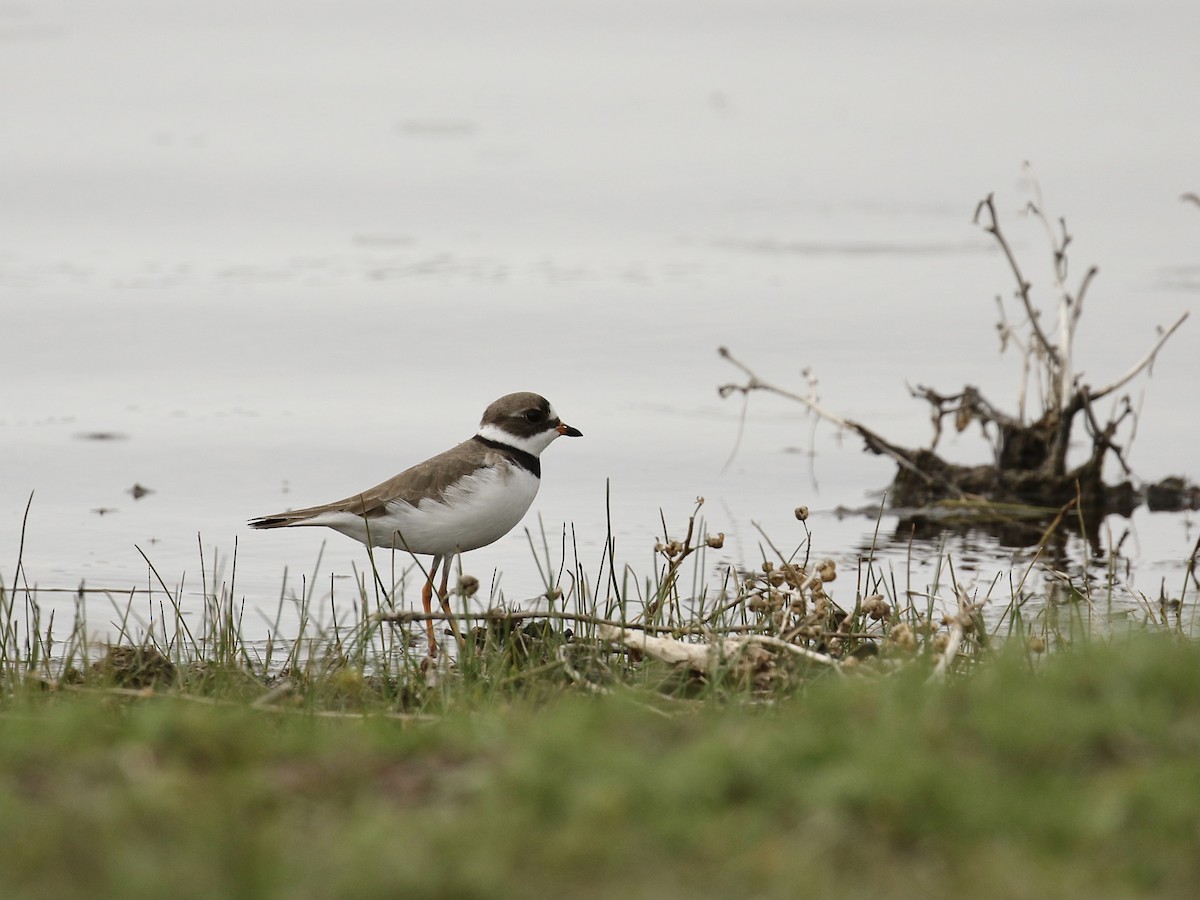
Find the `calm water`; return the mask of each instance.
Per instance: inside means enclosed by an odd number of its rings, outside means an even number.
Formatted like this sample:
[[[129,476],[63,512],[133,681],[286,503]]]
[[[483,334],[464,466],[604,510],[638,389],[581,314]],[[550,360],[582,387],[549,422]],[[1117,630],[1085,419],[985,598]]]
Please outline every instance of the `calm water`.
[[[170,586],[199,591],[200,554],[238,555],[236,585],[252,633],[305,571],[346,599],[362,548],[333,532],[248,532],[246,518],[348,495],[470,435],[485,404],[511,389],[542,391],[586,438],[556,443],[544,457],[545,486],[526,524],[558,536],[569,523],[586,569],[599,568],[608,485],[619,560],[647,574],[661,514],[680,533],[698,494],[710,529],[730,535],[714,564],[759,558],[757,523],[783,547],[804,537],[790,511],[810,505],[815,552],[853,565],[875,522],[830,511],[870,502],[893,468],[781,400],[756,397],[735,459],[739,403],[717,399],[716,386],[737,376],[714,352],[723,343],[775,382],[802,390],[802,368],[813,367],[826,405],[910,445],[928,439],[926,410],[908,398],[905,382],[950,390],[970,382],[1011,405],[1019,362],[996,352],[994,296],[1011,294],[1011,276],[970,217],[979,198],[993,190],[1035,290],[1050,286],[1044,237],[1016,212],[1031,196],[1021,162],[1032,159],[1052,213],[1069,217],[1075,273],[1100,264],[1080,333],[1078,366],[1095,385],[1116,377],[1200,294],[1200,210],[1178,198],[1200,188],[1200,7],[1193,3],[872,3],[798,2],[411,3],[221,2],[170,6],[149,2],[3,4],[0,26],[0,575],[11,584],[26,498],[36,491],[25,538],[25,578],[43,588],[146,586],[150,576],[138,544]],[[1200,474],[1195,386],[1200,376],[1200,321],[1192,319],[1164,350],[1152,377],[1131,386],[1142,412],[1130,458],[1142,478]],[[1161,578],[1178,594],[1195,517],[1140,514],[1108,524],[1130,561],[1129,585],[1156,596]],[[465,559],[485,585],[497,570],[510,601],[536,594],[540,582],[521,531]],[[968,581],[982,585],[1026,558],[978,535],[946,545]],[[982,461],[983,444],[969,434],[942,448]],[[886,548],[883,566],[905,571],[906,546]],[[915,546],[920,585],[936,548]],[[113,617],[107,600],[95,599],[91,622]],[[155,491],[137,502],[125,491],[138,482]],[[848,577],[834,597],[853,597]]]

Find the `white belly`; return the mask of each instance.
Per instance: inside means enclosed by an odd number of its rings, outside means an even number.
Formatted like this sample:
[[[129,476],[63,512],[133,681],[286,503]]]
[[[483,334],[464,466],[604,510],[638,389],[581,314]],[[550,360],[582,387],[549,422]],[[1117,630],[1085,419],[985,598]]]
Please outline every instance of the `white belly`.
[[[445,555],[473,550],[496,541],[518,524],[530,507],[538,491],[540,479],[524,469],[516,466],[492,466],[465,478],[449,488],[442,500],[425,499],[417,507],[401,501],[390,502],[384,515],[373,516],[367,523],[361,518],[344,513],[322,516],[320,522],[364,543],[422,554]]]

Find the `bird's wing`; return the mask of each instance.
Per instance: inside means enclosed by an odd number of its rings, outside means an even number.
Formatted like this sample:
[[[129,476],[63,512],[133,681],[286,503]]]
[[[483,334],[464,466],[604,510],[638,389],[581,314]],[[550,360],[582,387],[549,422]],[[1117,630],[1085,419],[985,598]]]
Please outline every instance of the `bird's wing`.
[[[416,465],[365,491],[335,502],[290,511],[251,520],[250,525],[256,528],[284,527],[303,524],[324,514],[341,512],[371,518],[384,514],[388,504],[400,501],[415,506],[425,497],[443,498],[448,487],[473,471],[480,465],[495,465],[506,459],[503,454],[488,448],[472,439]]]

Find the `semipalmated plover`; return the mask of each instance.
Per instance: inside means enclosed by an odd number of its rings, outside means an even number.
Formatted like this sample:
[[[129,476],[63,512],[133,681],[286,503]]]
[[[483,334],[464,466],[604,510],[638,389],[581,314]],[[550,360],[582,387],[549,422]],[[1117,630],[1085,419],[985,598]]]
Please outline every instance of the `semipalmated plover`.
[[[389,548],[433,557],[421,596],[426,614],[430,613],[434,577],[443,565],[438,599],[447,610],[447,585],[452,555],[486,546],[509,532],[529,509],[540,485],[540,453],[560,435],[579,437],[582,432],[562,422],[544,396],[522,391],[501,397],[485,409],[477,433],[471,438],[359,494],[332,503],[256,518],[248,524],[259,529],[298,526],[326,526],[371,546]],[[436,656],[437,644],[432,620],[426,620],[430,655]]]

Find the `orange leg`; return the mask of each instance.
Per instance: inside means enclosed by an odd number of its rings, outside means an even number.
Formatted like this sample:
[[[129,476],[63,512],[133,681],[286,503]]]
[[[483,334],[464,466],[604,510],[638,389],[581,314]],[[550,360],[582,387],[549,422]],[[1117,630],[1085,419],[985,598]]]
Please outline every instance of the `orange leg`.
[[[447,624],[456,641],[459,645],[461,650],[461,638],[453,618],[453,613],[448,598],[448,580],[451,567],[451,560],[447,559],[442,570],[442,576],[439,588],[439,598],[443,611],[448,617]]]
[[[448,560],[442,571],[442,576],[439,588],[439,599],[442,603],[443,609],[448,615],[451,611],[448,601],[448,579],[451,567]]]
[[[429,616],[432,612],[432,602],[433,582],[443,558],[439,556],[434,556],[428,576],[422,590],[422,599],[424,611]],[[426,627],[428,639],[428,654],[430,658],[436,658],[438,647],[435,634],[434,623],[432,619],[426,619]],[[444,596],[446,581],[446,571],[443,571],[442,590],[442,596]],[[447,564],[446,570],[450,569]]]

